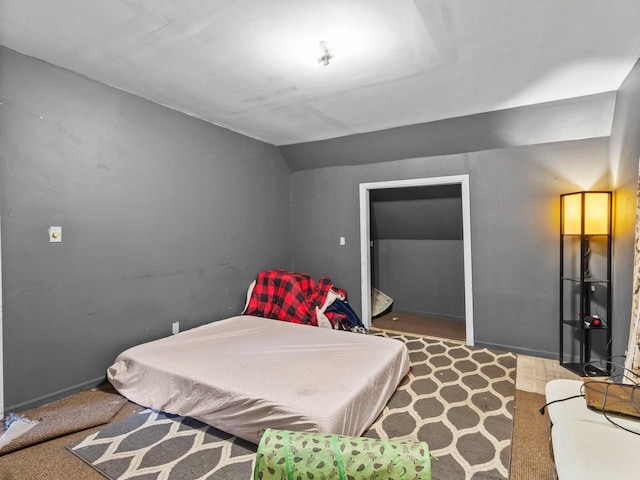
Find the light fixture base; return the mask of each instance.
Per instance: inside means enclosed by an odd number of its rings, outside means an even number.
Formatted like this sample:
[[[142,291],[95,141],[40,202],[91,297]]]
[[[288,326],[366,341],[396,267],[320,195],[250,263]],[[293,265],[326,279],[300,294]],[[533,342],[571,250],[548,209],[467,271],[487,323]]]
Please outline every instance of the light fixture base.
[[[330,50],[327,42],[324,41],[319,42],[320,56],[317,62],[324,66],[329,66],[330,62],[334,57]]]

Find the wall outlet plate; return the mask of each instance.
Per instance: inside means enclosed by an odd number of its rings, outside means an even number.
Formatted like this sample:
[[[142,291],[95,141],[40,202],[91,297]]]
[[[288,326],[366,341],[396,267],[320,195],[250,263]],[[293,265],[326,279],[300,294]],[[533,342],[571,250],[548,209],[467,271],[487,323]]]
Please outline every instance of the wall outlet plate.
[[[179,321],[172,323],[172,334],[176,334],[179,333]]]
[[[61,243],[62,241],[62,227],[60,226],[51,226],[48,228],[49,242],[52,243]]]

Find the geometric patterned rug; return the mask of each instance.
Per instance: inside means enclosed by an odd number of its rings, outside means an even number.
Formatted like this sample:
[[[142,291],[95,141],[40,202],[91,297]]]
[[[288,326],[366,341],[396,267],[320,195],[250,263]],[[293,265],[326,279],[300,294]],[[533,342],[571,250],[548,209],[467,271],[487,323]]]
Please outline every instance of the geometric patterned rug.
[[[432,479],[437,480],[506,480],[508,475],[515,389],[516,358],[514,354],[466,346],[427,337],[418,337],[387,332],[373,333],[404,341],[410,351],[411,369],[377,419],[363,437],[426,441],[435,458],[432,462]],[[141,480],[164,479],[189,480],[248,480],[252,478],[256,446],[192,419],[147,410],[91,435],[81,442],[67,448],[79,457],[112,480],[129,479]]]
[[[515,393],[516,358],[514,354],[452,343],[438,339],[385,332],[385,336],[402,340],[407,344],[411,360],[411,369],[373,425],[363,436],[368,437],[426,441],[434,458],[432,465],[432,479],[463,479],[468,480],[507,479],[510,459]]]

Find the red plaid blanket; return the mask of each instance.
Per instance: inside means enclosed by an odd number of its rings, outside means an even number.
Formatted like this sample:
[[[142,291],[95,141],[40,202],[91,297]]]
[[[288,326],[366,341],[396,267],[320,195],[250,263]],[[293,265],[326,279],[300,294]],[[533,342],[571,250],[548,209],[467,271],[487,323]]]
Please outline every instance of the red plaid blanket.
[[[317,286],[311,277],[305,274],[289,272],[285,270],[271,270],[259,273],[251,296],[245,314],[254,315],[296,323],[318,325],[315,307],[322,307],[332,286],[331,282],[327,277],[320,278]]]

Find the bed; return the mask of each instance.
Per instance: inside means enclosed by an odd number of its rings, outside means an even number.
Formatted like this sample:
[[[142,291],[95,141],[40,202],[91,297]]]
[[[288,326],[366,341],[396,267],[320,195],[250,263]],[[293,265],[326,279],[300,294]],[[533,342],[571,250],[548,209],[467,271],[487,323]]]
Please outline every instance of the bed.
[[[133,347],[120,354],[107,372],[108,379],[123,396],[140,405],[174,414],[189,416],[257,445],[266,428],[360,436],[375,419],[410,368],[408,352],[404,342],[386,338],[320,328],[247,315],[242,315],[208,324],[168,337]]]

